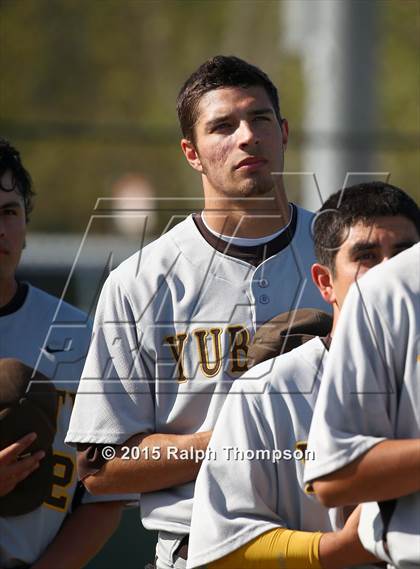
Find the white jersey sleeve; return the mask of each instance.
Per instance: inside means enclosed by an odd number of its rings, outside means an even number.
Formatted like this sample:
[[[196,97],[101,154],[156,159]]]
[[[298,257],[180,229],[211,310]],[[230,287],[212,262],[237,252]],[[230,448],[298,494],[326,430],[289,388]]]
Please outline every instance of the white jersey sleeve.
[[[344,466],[366,452],[371,447],[392,435],[392,426],[387,410],[387,401],[381,394],[396,382],[382,357],[376,357],[378,348],[379,335],[383,336],[385,330],[381,324],[381,315],[377,315],[364,327],[364,311],[362,302],[355,309],[354,302],[360,294],[356,285],[348,294],[331,347],[330,354],[321,386],[308,443],[316,458],[305,466],[305,479],[308,481],[330,473]],[[370,419],[361,419],[364,415],[365,409],[369,409]],[[362,421],[364,428],[359,427]],[[370,352],[374,357],[369,357]]]
[[[305,466],[305,480],[310,481],[335,471],[350,463],[384,439],[420,438],[420,371],[419,367],[420,337],[420,245],[416,245],[386,263],[373,269],[353,286],[346,299],[331,349],[315,411],[309,439],[309,449],[315,452],[315,460]],[[389,551],[396,567],[412,568],[420,566],[420,492],[397,500],[394,512],[380,532],[377,525],[382,523],[381,517],[371,515],[371,536],[361,535],[362,542],[379,544],[372,551],[378,554],[382,551],[382,531],[386,532]],[[374,511],[366,506],[365,521],[368,509]],[[364,523],[365,533],[368,525]]]
[[[116,281],[112,272],[102,289],[96,313],[93,332],[93,338],[84,369],[83,380],[80,384],[67,438],[82,443],[99,443],[121,444],[137,432],[154,432],[154,408],[153,395],[151,391],[153,374],[146,364],[147,355],[144,350],[139,351],[140,338],[134,317],[121,281]]]
[[[306,441],[318,388],[318,377],[326,350],[319,337],[291,352],[257,366],[252,370],[262,378],[258,381],[250,380],[249,372],[236,381],[226,400],[217,422],[196,483],[189,547],[188,568],[198,567],[227,555],[269,530],[280,527],[308,531],[330,531],[338,516],[336,510],[328,510],[305,494],[302,483]]]

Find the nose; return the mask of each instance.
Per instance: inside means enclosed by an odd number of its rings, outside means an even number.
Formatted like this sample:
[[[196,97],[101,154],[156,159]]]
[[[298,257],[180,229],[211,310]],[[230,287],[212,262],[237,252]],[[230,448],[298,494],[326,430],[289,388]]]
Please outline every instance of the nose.
[[[391,254],[393,253],[384,253],[380,262],[381,263],[382,263],[391,259],[393,255]]]
[[[241,121],[241,122],[238,128],[238,133],[239,147],[243,148],[253,144],[257,144],[260,142],[259,137],[254,127],[247,121]]]
[[[396,254],[395,247],[393,247],[393,245],[392,241],[388,240],[384,240],[384,242],[381,249],[381,263],[389,260]]]

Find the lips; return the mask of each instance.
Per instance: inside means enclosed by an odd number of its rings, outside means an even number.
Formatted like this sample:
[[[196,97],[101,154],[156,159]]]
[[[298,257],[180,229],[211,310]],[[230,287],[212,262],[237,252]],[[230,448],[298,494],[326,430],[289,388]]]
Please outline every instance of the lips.
[[[253,169],[263,165],[267,163],[267,160],[261,157],[260,157],[251,156],[246,158],[237,164],[235,168],[236,169],[244,168],[249,169]]]

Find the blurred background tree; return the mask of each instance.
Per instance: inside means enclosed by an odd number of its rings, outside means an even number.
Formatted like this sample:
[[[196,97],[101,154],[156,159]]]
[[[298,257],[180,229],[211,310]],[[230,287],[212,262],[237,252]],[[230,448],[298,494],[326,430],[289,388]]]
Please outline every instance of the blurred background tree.
[[[38,196],[30,227],[32,232],[44,232],[48,236],[30,236],[23,264],[23,277],[54,294],[60,295],[93,314],[98,290],[109,269],[138,248],[138,241],[118,236],[119,229],[107,220],[95,220],[74,272],[71,268],[84,231],[99,197],[111,197],[115,185],[123,189],[124,183],[150,183],[159,197],[186,198],[182,208],[198,207],[202,182],[182,158],[175,106],[176,95],[187,76],[208,57],[220,53],[237,55],[263,68],[280,89],[282,113],[288,118],[291,132],[285,166],[289,172],[306,171],[302,150],[309,135],[321,146],[336,143],[322,132],[304,133],[304,107],[310,93],[305,81],[304,63],[298,53],[285,50],[283,40],[288,24],[284,0],[0,0],[0,133],[21,151],[24,163],[32,175]],[[375,132],[371,133],[374,144],[374,165],[377,172],[390,172],[392,181],[420,201],[420,0],[368,0],[374,3],[375,33],[371,33],[375,48],[376,107],[377,112]],[[90,569],[136,568],[153,559],[154,535],[139,529],[139,513],[134,509],[125,513],[118,533],[89,565]],[[288,194],[294,201],[302,202],[301,178],[287,177]],[[160,214],[155,232],[161,232],[171,211]],[[354,2],[356,7],[367,0],[329,0],[333,2]],[[56,233],[73,233],[63,239]]]
[[[181,155],[175,105],[177,92],[188,74],[209,56],[219,53],[233,53],[262,67],[279,87],[283,111],[292,126],[286,166],[289,171],[304,169],[300,154],[302,111],[305,90],[300,59],[281,50],[282,3],[276,0],[1,0],[0,5],[1,45],[0,132],[20,149],[25,163],[32,174],[38,195],[38,205],[34,212],[31,229],[45,232],[82,232],[85,227],[97,198],[110,196],[114,182],[128,172],[140,172],[149,179],[159,196],[200,196],[200,180],[188,167]],[[419,146],[420,118],[419,78],[420,4],[418,0],[381,0],[377,5],[379,35],[378,58],[380,84],[377,90],[379,114],[376,153],[376,168],[391,172],[391,181],[401,186],[418,199],[420,174]],[[292,198],[299,199],[299,188],[292,187]]]

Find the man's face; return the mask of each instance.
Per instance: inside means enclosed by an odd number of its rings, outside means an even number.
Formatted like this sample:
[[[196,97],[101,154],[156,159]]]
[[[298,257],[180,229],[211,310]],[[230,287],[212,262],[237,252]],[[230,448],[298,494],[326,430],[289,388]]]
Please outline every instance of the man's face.
[[[282,172],[284,163],[284,149],[287,142],[287,121],[280,125],[271,102],[263,87],[240,88],[236,87],[213,89],[201,98],[198,109],[198,117],[195,127],[195,144],[182,140],[182,147],[189,163],[203,175],[204,188],[207,195],[231,197],[241,197],[266,195],[273,190],[276,178],[271,172]]]
[[[351,227],[347,238],[337,253],[335,261],[335,274],[332,278],[333,298],[340,309],[351,284],[374,266],[390,258],[418,242],[419,236],[413,222],[403,216],[386,216],[377,218],[373,224],[368,226],[360,222]]]
[[[7,281],[13,281],[16,269],[20,261],[21,253],[25,243],[26,223],[24,203],[22,197],[16,190],[6,191],[0,189],[0,283],[7,283]],[[12,188],[12,182],[9,170],[1,177],[1,188]]]

